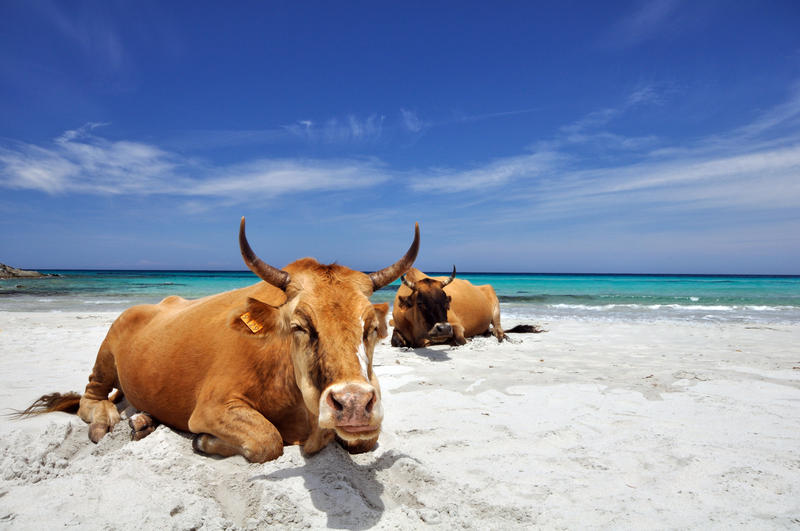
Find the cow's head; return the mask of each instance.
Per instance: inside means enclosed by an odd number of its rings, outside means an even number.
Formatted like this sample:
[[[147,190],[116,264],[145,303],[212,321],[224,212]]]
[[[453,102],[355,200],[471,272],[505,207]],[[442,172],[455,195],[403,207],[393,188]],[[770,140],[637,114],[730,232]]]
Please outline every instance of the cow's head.
[[[449,309],[451,298],[443,289],[454,280],[456,273],[455,265],[450,277],[442,281],[432,278],[424,278],[414,281],[410,280],[404,275],[402,279],[402,284],[411,290],[411,294],[398,296],[398,303],[406,312],[410,321],[414,323],[416,329],[421,331],[422,338],[431,343],[439,343],[449,341],[453,336],[453,330],[447,318],[447,313]]]
[[[373,350],[378,340],[387,334],[386,324],[387,304],[370,304],[369,297],[374,291],[396,280],[412,266],[419,248],[419,228],[417,223],[413,244],[399,261],[379,271],[367,274],[336,264],[324,265],[311,258],[300,259],[280,270],[260,260],[251,249],[245,235],[245,221],[242,217],[239,240],[242,255],[249,268],[263,280],[285,292],[287,301],[279,307],[272,307],[272,322],[274,329],[291,336],[291,353],[296,381],[308,410],[316,417],[319,428],[331,430],[352,449],[369,450],[377,441],[383,417],[380,388],[372,367]]]

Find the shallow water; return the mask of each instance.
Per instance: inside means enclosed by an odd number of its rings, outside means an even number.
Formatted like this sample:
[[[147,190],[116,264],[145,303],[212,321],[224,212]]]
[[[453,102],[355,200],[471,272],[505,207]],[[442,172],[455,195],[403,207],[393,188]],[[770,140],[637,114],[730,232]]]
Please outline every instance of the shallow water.
[[[570,275],[462,273],[458,275],[476,284],[492,284],[500,299],[504,318],[540,320],[566,318],[601,320],[700,320],[725,322],[800,323],[800,276],[669,276],[647,275]],[[135,304],[154,303],[169,295],[196,298],[252,284],[259,280],[248,271],[46,271],[60,276],[37,279],[0,279],[0,311],[120,311]],[[399,281],[374,293],[373,302],[391,302],[399,285]]]

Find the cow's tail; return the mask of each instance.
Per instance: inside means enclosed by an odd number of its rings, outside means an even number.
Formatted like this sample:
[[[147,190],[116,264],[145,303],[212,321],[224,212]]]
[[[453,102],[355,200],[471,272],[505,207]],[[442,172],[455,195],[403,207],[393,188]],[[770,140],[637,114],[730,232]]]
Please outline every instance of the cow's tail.
[[[62,412],[76,414],[79,408],[82,395],[76,392],[60,393],[59,392],[44,395],[32,403],[29,407],[22,411],[16,410],[9,414],[9,417],[16,419],[52,412]],[[122,398],[122,394],[118,389],[108,398],[113,402],[117,402]]]
[[[27,408],[21,411],[13,411],[9,416],[16,419],[52,412],[63,412],[75,414],[78,410],[81,397],[80,393],[72,392],[62,394],[58,392],[44,395],[35,401]]]
[[[518,325],[510,329],[503,331],[506,333],[540,333],[545,332],[545,330],[535,325]]]

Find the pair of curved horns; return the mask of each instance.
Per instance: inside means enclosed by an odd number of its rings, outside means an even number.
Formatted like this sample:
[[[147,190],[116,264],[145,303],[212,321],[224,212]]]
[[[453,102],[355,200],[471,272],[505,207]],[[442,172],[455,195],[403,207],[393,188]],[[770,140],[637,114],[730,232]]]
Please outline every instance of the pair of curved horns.
[[[451,283],[455,279],[456,275],[456,267],[454,264],[453,270],[449,278],[443,281],[441,287],[442,289]],[[413,291],[416,289],[416,284],[413,282],[407,279],[404,274],[401,278],[402,283],[406,286]]]
[[[291,280],[289,273],[274,267],[262,261],[252,250],[245,235],[245,219],[243,216],[240,223],[239,242],[242,256],[248,268],[264,281],[284,291]],[[415,222],[415,234],[413,242],[407,252],[400,260],[388,267],[369,274],[374,291],[392,282],[402,275],[413,265],[419,250],[419,224]]]

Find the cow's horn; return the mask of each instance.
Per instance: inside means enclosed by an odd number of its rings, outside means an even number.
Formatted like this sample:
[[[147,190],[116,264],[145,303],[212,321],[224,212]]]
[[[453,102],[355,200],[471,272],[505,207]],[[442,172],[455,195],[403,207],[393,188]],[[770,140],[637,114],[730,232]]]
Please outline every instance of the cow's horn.
[[[454,264],[453,269],[453,270],[449,278],[446,280],[442,282],[442,288],[446,287],[446,286],[454,280],[456,276],[456,268]]]
[[[415,283],[407,279],[407,274],[406,276],[405,274],[401,276],[401,280],[402,284],[403,284],[411,290],[413,291],[417,288],[416,287]]]
[[[284,291],[290,282],[290,277],[289,273],[278,269],[264,262],[255,255],[248,242],[245,233],[245,217],[243,216],[240,223],[239,240],[240,250],[245,263],[252,272],[266,282]]]
[[[415,261],[419,248],[419,224],[415,222],[415,237],[410,247],[404,256],[398,261],[392,265],[379,271],[374,272],[369,275],[373,285],[373,291],[377,290],[382,287],[387,285],[395,280],[408,271]]]

